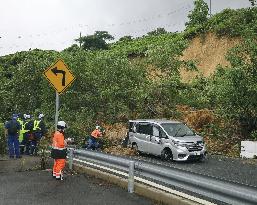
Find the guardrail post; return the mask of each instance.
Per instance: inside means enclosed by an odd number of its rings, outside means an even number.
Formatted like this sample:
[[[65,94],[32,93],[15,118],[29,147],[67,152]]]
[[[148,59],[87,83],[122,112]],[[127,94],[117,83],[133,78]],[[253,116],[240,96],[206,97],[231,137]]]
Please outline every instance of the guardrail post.
[[[129,169],[128,184],[128,192],[130,193],[134,193],[134,173],[135,163],[134,161],[130,161],[129,164]]]
[[[74,150],[72,147],[70,150],[69,148],[69,169],[72,170],[73,164],[73,158],[74,152],[73,154]]]

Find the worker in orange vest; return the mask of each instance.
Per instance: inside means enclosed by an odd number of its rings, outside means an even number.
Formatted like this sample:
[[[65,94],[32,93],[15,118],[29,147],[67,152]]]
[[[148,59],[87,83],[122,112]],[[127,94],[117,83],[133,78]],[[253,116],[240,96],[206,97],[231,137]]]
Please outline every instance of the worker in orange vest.
[[[51,154],[54,159],[53,173],[53,177],[57,179],[55,180],[63,180],[63,175],[62,170],[64,169],[66,160],[67,152],[67,144],[65,140],[64,133],[64,131],[67,127],[66,123],[63,121],[59,121],[57,124],[57,131],[54,133],[52,146],[52,150]]]
[[[99,146],[99,142],[98,144],[97,140],[100,136],[101,138],[103,134],[100,129],[100,126],[96,126],[95,130],[92,132],[90,137],[88,143],[87,149],[97,149]]]

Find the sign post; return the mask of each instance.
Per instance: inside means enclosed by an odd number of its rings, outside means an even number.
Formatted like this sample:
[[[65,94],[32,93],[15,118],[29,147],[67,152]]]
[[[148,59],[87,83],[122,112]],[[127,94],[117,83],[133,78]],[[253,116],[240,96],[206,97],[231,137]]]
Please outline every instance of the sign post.
[[[75,78],[71,71],[69,70],[67,65],[60,59],[54,64],[48,68],[44,71],[44,75],[46,78],[54,88],[56,91],[56,102],[55,111],[56,109],[55,116],[55,132],[57,129],[57,125],[59,114],[60,101],[59,96],[61,94],[72,84],[75,79]]]
[[[56,110],[55,115],[55,131],[57,131],[57,127],[59,112],[59,105],[60,103],[59,98],[59,94],[56,90],[56,107],[55,112]]]

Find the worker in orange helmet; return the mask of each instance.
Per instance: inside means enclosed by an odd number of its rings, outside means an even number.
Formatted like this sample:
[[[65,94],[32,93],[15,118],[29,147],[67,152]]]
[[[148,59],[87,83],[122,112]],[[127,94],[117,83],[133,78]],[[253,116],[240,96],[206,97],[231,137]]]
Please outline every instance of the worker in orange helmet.
[[[64,133],[64,131],[67,127],[66,123],[63,121],[59,121],[57,124],[57,131],[54,133],[52,147],[51,155],[54,160],[53,173],[53,177],[57,179],[55,180],[63,180],[63,175],[62,170],[64,169],[66,160],[67,152],[67,144],[65,140]]]

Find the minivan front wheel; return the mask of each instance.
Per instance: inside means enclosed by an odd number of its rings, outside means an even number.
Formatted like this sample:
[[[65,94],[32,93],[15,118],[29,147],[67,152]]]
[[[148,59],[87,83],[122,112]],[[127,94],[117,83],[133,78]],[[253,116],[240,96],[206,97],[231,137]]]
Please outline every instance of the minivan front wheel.
[[[207,152],[206,152],[200,157],[201,158],[197,161],[204,162],[207,160]]]
[[[161,159],[165,161],[173,160],[173,156],[171,150],[169,149],[164,149],[161,153]]]

